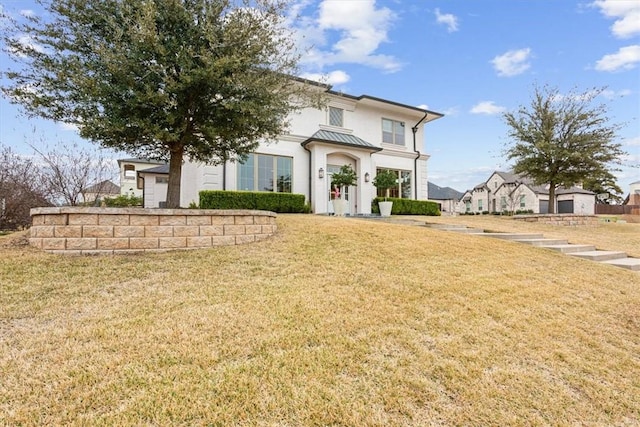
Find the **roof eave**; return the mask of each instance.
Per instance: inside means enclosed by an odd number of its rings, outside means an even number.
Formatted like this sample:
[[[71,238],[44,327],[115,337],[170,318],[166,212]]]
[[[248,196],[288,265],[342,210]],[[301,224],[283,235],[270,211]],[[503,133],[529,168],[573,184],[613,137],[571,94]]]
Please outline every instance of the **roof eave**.
[[[315,138],[309,138],[301,143],[302,146],[305,147],[310,144],[315,142],[336,145],[345,146],[349,147],[368,151],[373,152],[378,152],[383,150],[383,148],[376,147],[372,146],[366,146],[330,140]]]

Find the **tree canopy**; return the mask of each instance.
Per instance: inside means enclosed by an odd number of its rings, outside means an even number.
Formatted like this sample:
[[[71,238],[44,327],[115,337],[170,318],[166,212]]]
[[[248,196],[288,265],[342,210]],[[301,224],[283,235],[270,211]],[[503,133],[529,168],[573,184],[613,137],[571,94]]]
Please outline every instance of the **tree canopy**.
[[[603,171],[603,174],[599,176],[591,176],[583,181],[583,188],[593,192],[597,194],[596,202],[602,204],[619,204],[623,202],[623,191],[617,183],[616,178],[613,174],[607,171]]]
[[[22,67],[4,72],[11,83],[2,88],[14,103],[21,104],[27,114],[76,125],[81,136],[109,148],[125,151],[135,156],[170,161],[167,207],[178,207],[180,202],[180,179],[183,159],[213,163],[242,159],[257,147],[260,140],[272,140],[286,129],[286,118],[289,113],[313,100],[318,88],[290,77],[295,75],[298,58],[291,36],[283,24],[286,2],[274,0],[43,0],[50,16],[46,21],[33,17],[10,26],[3,36],[7,50]]]
[[[514,173],[521,174],[532,179],[536,185],[549,185],[549,213],[555,213],[555,194],[558,187],[570,187],[594,177],[612,176],[610,171],[615,170],[614,166],[621,163],[624,153],[620,143],[615,142],[617,132],[621,125],[610,123],[607,106],[603,104],[593,105],[596,99],[605,89],[599,88],[579,93],[575,89],[563,96],[557,88],[546,86],[542,88],[536,86],[529,106],[520,106],[517,111],[505,113],[503,117],[508,127],[508,135],[510,139],[505,148],[506,159],[514,161],[513,169]]]

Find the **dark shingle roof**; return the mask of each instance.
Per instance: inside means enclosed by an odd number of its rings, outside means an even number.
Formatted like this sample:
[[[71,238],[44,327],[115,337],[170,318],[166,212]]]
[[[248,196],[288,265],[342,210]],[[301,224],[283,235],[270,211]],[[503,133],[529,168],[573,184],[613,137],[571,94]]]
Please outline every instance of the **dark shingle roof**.
[[[428,181],[428,193],[429,199],[434,200],[460,200],[464,193],[458,191],[450,187],[441,187]]]
[[[144,173],[165,174],[169,174],[169,166],[167,163],[166,165],[162,165],[155,167],[138,171],[138,173]]]
[[[126,162],[133,163],[137,163],[156,164],[160,165],[162,164],[166,164],[166,162],[157,160],[138,158],[127,158],[125,159],[118,159],[118,163]]]

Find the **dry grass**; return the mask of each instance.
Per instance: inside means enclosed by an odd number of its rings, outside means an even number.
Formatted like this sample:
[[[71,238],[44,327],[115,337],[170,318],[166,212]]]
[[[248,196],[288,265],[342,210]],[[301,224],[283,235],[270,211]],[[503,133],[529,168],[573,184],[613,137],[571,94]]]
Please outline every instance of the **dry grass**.
[[[222,425],[280,426],[567,425],[639,425],[640,419],[640,274],[501,240],[448,233],[421,227],[372,221],[296,215],[279,217],[279,233],[267,241],[239,247],[125,257],[64,257],[45,254],[29,247],[0,247],[0,425]],[[629,233],[620,233],[618,243],[623,244]]]
[[[540,232],[550,238],[567,238],[570,243],[593,244],[599,249],[606,250],[617,250],[626,252],[630,256],[640,258],[640,223],[637,216],[624,216],[625,222],[600,222],[595,226],[560,226],[530,223],[512,219],[514,218],[489,215],[477,216],[463,216],[454,216],[428,217],[427,222],[451,224],[462,224],[476,228],[480,228],[491,231],[522,232]],[[424,218],[415,217],[420,220],[424,222]],[[602,216],[609,218],[616,218],[609,216]]]

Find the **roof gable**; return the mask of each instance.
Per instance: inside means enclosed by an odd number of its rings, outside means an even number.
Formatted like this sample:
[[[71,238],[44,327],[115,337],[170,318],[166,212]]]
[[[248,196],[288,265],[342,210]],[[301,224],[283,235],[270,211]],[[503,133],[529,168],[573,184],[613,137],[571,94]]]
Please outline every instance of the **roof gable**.
[[[429,199],[436,200],[455,200],[457,201],[461,199],[464,194],[450,187],[441,187],[428,181],[428,193]]]

